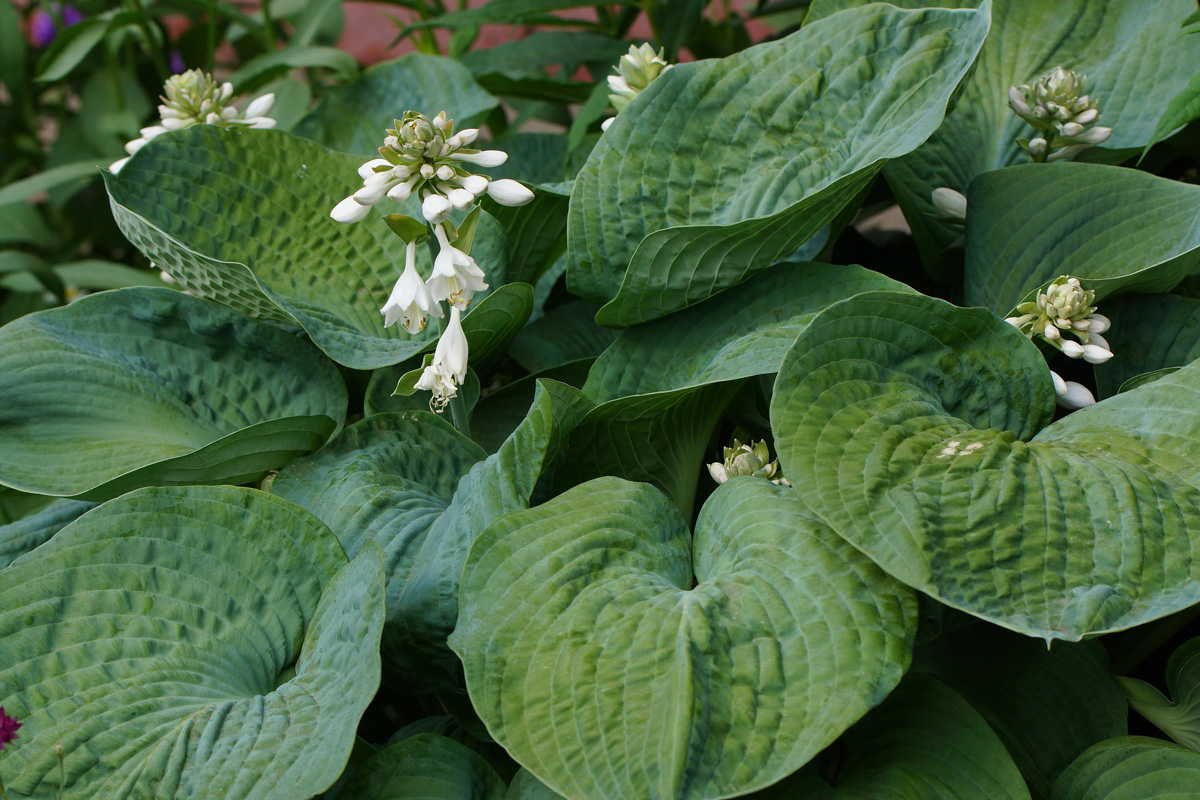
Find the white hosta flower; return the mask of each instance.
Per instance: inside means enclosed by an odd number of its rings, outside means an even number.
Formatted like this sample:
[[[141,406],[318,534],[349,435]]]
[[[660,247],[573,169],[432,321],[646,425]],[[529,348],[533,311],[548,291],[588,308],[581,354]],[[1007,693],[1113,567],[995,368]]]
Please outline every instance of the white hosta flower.
[[[416,334],[426,327],[426,316],[443,317],[443,312],[440,303],[433,301],[424,282],[416,268],[416,240],[406,245],[406,265],[402,275],[395,285],[387,302],[380,311],[385,317],[384,325],[386,329],[400,320],[407,333]]]
[[[449,321],[437,344],[432,361],[415,384],[417,389],[431,391],[433,395],[430,402],[431,409],[437,412],[444,410],[450,400],[456,396],[458,386],[462,384],[466,377],[468,357],[468,343],[461,325],[460,309],[452,307]]]
[[[433,300],[439,302],[446,299],[454,308],[466,309],[470,302],[474,293],[489,288],[483,279],[485,275],[471,256],[452,246],[442,226],[434,224],[433,228],[439,243],[439,252],[435,259],[432,274],[426,285]]]
[[[634,97],[647,88],[660,74],[671,67],[665,60],[663,49],[656,51],[647,43],[637,46],[631,46],[629,52],[622,56],[615,68],[616,73],[607,78],[608,84],[613,93],[609,95],[610,102],[616,112],[620,113]]]
[[[714,462],[707,465],[711,477],[719,484],[725,483],[732,476],[750,476],[767,478],[777,485],[788,486],[792,485],[783,477],[775,478],[778,468],[778,461],[770,461],[768,448],[765,439],[756,443],[742,444],[738,439],[734,439],[732,446],[723,448],[724,462]]]
[[[1107,317],[1095,313],[1095,291],[1083,289],[1080,279],[1070,276],[1060,276],[1032,301],[1020,304],[1017,308],[1020,315],[1005,319],[1032,339],[1037,335],[1070,358],[1081,358],[1095,364],[1102,364],[1113,356],[1110,346],[1101,334],[1110,328],[1111,322]],[[1078,342],[1064,337],[1068,335],[1075,336]]]
[[[949,221],[961,221],[965,220],[967,209],[967,202],[965,196],[958,192],[947,187],[940,187],[932,191],[931,200],[934,207],[940,216]]]
[[[243,113],[232,107],[232,83],[218,84],[206,73],[200,70],[190,70],[169,78],[164,86],[163,104],[158,106],[161,119],[159,123],[141,129],[139,137],[127,143],[124,148],[132,156],[153,138],[170,130],[179,130],[197,124],[210,124],[225,127],[237,126],[259,128],[274,128],[275,120],[267,116],[274,104],[274,94],[263,95],[250,103]],[[116,174],[129,159],[123,158],[112,164],[109,169]]]
[[[1010,87],[1008,95],[1009,107],[1019,116],[1038,131],[1038,136],[1030,139],[1017,139],[1018,145],[1029,153],[1034,162],[1053,162],[1071,158],[1087,147],[1105,142],[1112,133],[1111,128],[1092,126],[1098,118],[1097,100],[1083,93],[1086,77],[1058,66],[1033,84]]]

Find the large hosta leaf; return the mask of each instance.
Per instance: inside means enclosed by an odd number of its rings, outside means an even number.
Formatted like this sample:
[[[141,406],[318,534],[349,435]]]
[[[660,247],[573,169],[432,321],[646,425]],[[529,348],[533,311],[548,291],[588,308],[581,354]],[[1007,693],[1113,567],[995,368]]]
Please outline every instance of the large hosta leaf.
[[[335,531],[351,555],[373,541],[383,547],[387,577],[388,623],[383,647],[391,681],[409,681],[408,689],[455,685],[456,659],[444,643],[458,616],[457,586],[467,551],[475,537],[493,520],[510,511],[526,508],[542,469],[557,452],[561,438],[574,426],[582,399],[577,389],[552,382],[543,382],[524,420],[492,457],[436,415],[426,412],[375,414],[348,428],[314,456],[294,462],[277,476],[272,491],[307,508]]]
[[[58,798],[57,741],[65,748],[66,797],[105,800],[205,797],[214,800],[292,800],[325,790],[341,772],[353,746],[356,724],[379,685],[378,644],[383,622],[383,575],[378,551],[366,552],[349,564],[333,533],[302,509],[256,490],[221,487],[147,488],[104,504],[60,531],[52,540],[0,572],[0,705],[23,721],[20,739],[7,747],[0,768],[10,793]]]
[[[1048,7],[1044,0],[995,0],[992,28],[973,73],[945,124],[918,151],[887,165],[883,171],[902,206],[932,273],[946,275],[940,252],[961,233],[938,219],[929,197],[933,189],[944,186],[965,193],[975,175],[1029,160],[1013,141],[1018,136],[1028,138],[1033,130],[1006,107],[1009,86],[1033,82],[1056,66],[1087,73],[1089,95],[1099,98],[1100,124],[1114,129],[1109,141],[1088,156],[1105,158],[1104,149],[1131,153],[1151,141],[1157,123],[1172,99],[1186,87],[1200,59],[1200,37],[1179,36],[1179,25],[1195,8],[1189,0],[1061,0]],[[862,6],[871,0],[816,0],[808,18],[814,20],[847,7]],[[926,6],[973,7],[976,0],[893,0],[893,4],[917,9]]]
[[[1170,294],[1129,295],[1104,304],[1102,310],[1113,322],[1111,329],[1104,334],[1111,346],[1114,357],[1096,370],[1097,386],[1101,396],[1110,396],[1116,393],[1126,381],[1141,375],[1172,367],[1181,367],[1200,357],[1200,300]]]
[[[1147,798],[1189,800],[1196,797],[1196,788],[1200,783],[1200,754],[1174,744],[1145,737],[1119,737],[1096,745],[1081,755],[1060,778],[1055,787],[1053,800],[1143,800]]]
[[[1054,389],[1039,352],[1016,329],[984,309],[963,309],[923,296],[881,292],[858,295],[825,311],[798,337],[776,380],[770,416],[783,470],[815,513],[897,578],[951,606],[1024,633],[1070,640],[1140,624],[1200,601],[1200,475],[1193,466],[1200,441],[1200,363],[1076,413],[1046,428],[1054,410]]]
[[[358,800],[503,800],[506,793],[505,784],[484,758],[464,745],[444,736],[433,733],[421,733],[389,746],[357,768],[354,774],[340,790],[338,795]]]
[[[993,625],[978,624],[917,647],[912,670],[934,675],[961,694],[984,717],[1011,754],[1035,797],[1048,798],[1058,776],[1077,756],[1094,743],[1126,734],[1128,712],[1123,694],[1111,672],[1105,648],[1096,641],[1073,643],[1057,642],[1049,649],[1043,641],[1005,631]]]
[[[1133,170],[1093,164],[1033,164],[987,173],[972,182],[968,196],[964,290],[967,304],[986,306],[1000,314],[1006,314],[1030,292],[1062,274],[1084,278],[1086,287],[1097,291],[1097,301],[1122,292],[1166,292],[1184,279],[1200,259],[1200,188]]]
[[[469,70],[455,59],[420,53],[411,53],[396,60],[374,65],[348,86],[328,88],[320,104],[295,125],[293,132],[339,151],[374,157],[389,127],[409,109],[432,116],[443,110],[459,130],[478,124],[490,111],[498,106],[498,101],[475,82]]]
[[[912,674],[878,707],[844,736],[845,754],[834,766],[832,785],[814,763],[774,787],[752,796],[756,800],[947,800],[1028,800],[1030,795],[1007,751],[983,718],[961,696],[941,682],[924,675]]]
[[[760,479],[736,478],[719,488],[703,507],[692,538],[683,518],[666,497],[649,486],[605,477],[578,487],[536,508],[501,517],[472,546],[462,578],[459,624],[450,643],[463,660],[472,702],[495,739],[554,791],[571,798],[655,797],[720,799],[768,785],[802,765],[889,692],[907,666],[916,617],[915,598],[811,516],[791,492]]]
[[[251,320],[218,305],[166,289],[133,288],[96,294],[64,307],[22,317],[0,330],[0,449],[0,482],[29,492],[102,500],[145,485],[250,482],[300,454],[316,450],[345,419],[346,387],[334,365],[313,348],[272,324]]]
[[[19,556],[34,549],[44,543],[65,526],[96,505],[91,502],[62,499],[53,501],[43,509],[13,522],[0,526],[0,567],[6,566]]]
[[[332,359],[355,369],[371,369],[397,363],[418,354],[438,334],[435,324],[413,337],[397,325],[385,329],[380,311],[403,267],[404,247],[373,210],[365,220],[348,226],[330,219],[331,208],[362,185],[356,171],[364,158],[333,152],[312,142],[279,131],[229,130],[201,125],[156,137],[115,175],[105,175],[113,212],[122,231],[138,248],[196,294],[216,300],[252,316],[268,317],[298,324]],[[473,254],[494,287],[505,283],[505,233],[491,216],[483,214],[474,241]],[[420,215],[415,198],[403,205],[382,201],[387,211]],[[428,276],[432,265],[426,247],[419,247],[418,267]]]
[[[603,324],[621,327],[662,316],[736,284],[787,255],[816,234],[869,183],[885,161],[915,150],[941,123],[949,99],[975,59],[990,26],[987,2],[981,9],[904,11],[881,4],[856,10],[783,39],[749,49],[728,58],[676,65],[635,98],[600,140],[575,182],[568,225],[569,281],[574,291],[596,301],[609,301],[597,318]]]

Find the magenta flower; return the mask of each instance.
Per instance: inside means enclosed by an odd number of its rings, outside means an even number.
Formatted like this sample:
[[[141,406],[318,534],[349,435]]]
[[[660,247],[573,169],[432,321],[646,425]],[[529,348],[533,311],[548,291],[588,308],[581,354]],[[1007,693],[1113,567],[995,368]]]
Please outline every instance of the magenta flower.
[[[0,751],[3,751],[5,745],[18,738],[17,731],[22,725],[14,718],[10,717],[5,713],[4,708],[0,705]]]

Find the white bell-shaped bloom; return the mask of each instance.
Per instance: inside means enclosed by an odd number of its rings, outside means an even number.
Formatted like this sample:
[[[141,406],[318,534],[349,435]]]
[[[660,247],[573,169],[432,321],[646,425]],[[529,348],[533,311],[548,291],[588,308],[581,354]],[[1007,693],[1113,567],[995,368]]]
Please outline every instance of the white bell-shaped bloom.
[[[508,179],[492,180],[486,189],[488,195],[497,202],[506,206],[523,206],[535,199],[532,191],[515,180]]]
[[[416,388],[433,392],[431,407],[438,411],[443,410],[451,399],[456,396],[458,386],[462,384],[466,377],[468,358],[468,343],[461,324],[461,311],[456,307],[452,307],[449,321],[437,344],[432,362],[425,369],[416,384]]]
[[[433,301],[424,282],[416,268],[416,241],[406,244],[406,265],[402,275],[395,285],[388,300],[381,310],[385,318],[384,325],[386,329],[400,320],[407,333],[417,334],[426,326],[426,316],[443,317],[443,312],[440,304]]]
[[[451,245],[442,226],[434,224],[433,228],[441,249],[435,259],[432,275],[426,284],[434,301],[447,300],[453,307],[465,309],[469,304],[474,293],[489,287],[483,280],[485,276],[472,257]]]

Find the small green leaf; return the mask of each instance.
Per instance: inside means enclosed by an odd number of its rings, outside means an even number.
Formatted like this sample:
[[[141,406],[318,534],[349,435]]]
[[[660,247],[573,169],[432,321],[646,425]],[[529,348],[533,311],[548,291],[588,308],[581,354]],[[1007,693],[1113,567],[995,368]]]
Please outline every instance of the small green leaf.
[[[401,375],[391,396],[407,397],[412,395],[417,391],[416,385],[425,369],[432,365],[433,353],[426,353],[420,366]]]
[[[339,79],[348,80],[354,77],[357,71],[357,63],[351,54],[333,47],[311,46],[291,46],[259,55],[246,62],[229,79],[238,94],[244,93],[262,84],[274,70],[286,71],[293,68],[326,68],[332,70]]]
[[[412,217],[402,214],[390,214],[383,217],[384,221],[393,232],[407,244],[415,241],[419,243],[429,236],[429,232],[426,223],[417,220]]]
[[[56,81],[69,75],[109,33],[147,20],[146,13],[139,11],[109,11],[80,21],[63,29],[39,59],[35,80],[41,82]]]

